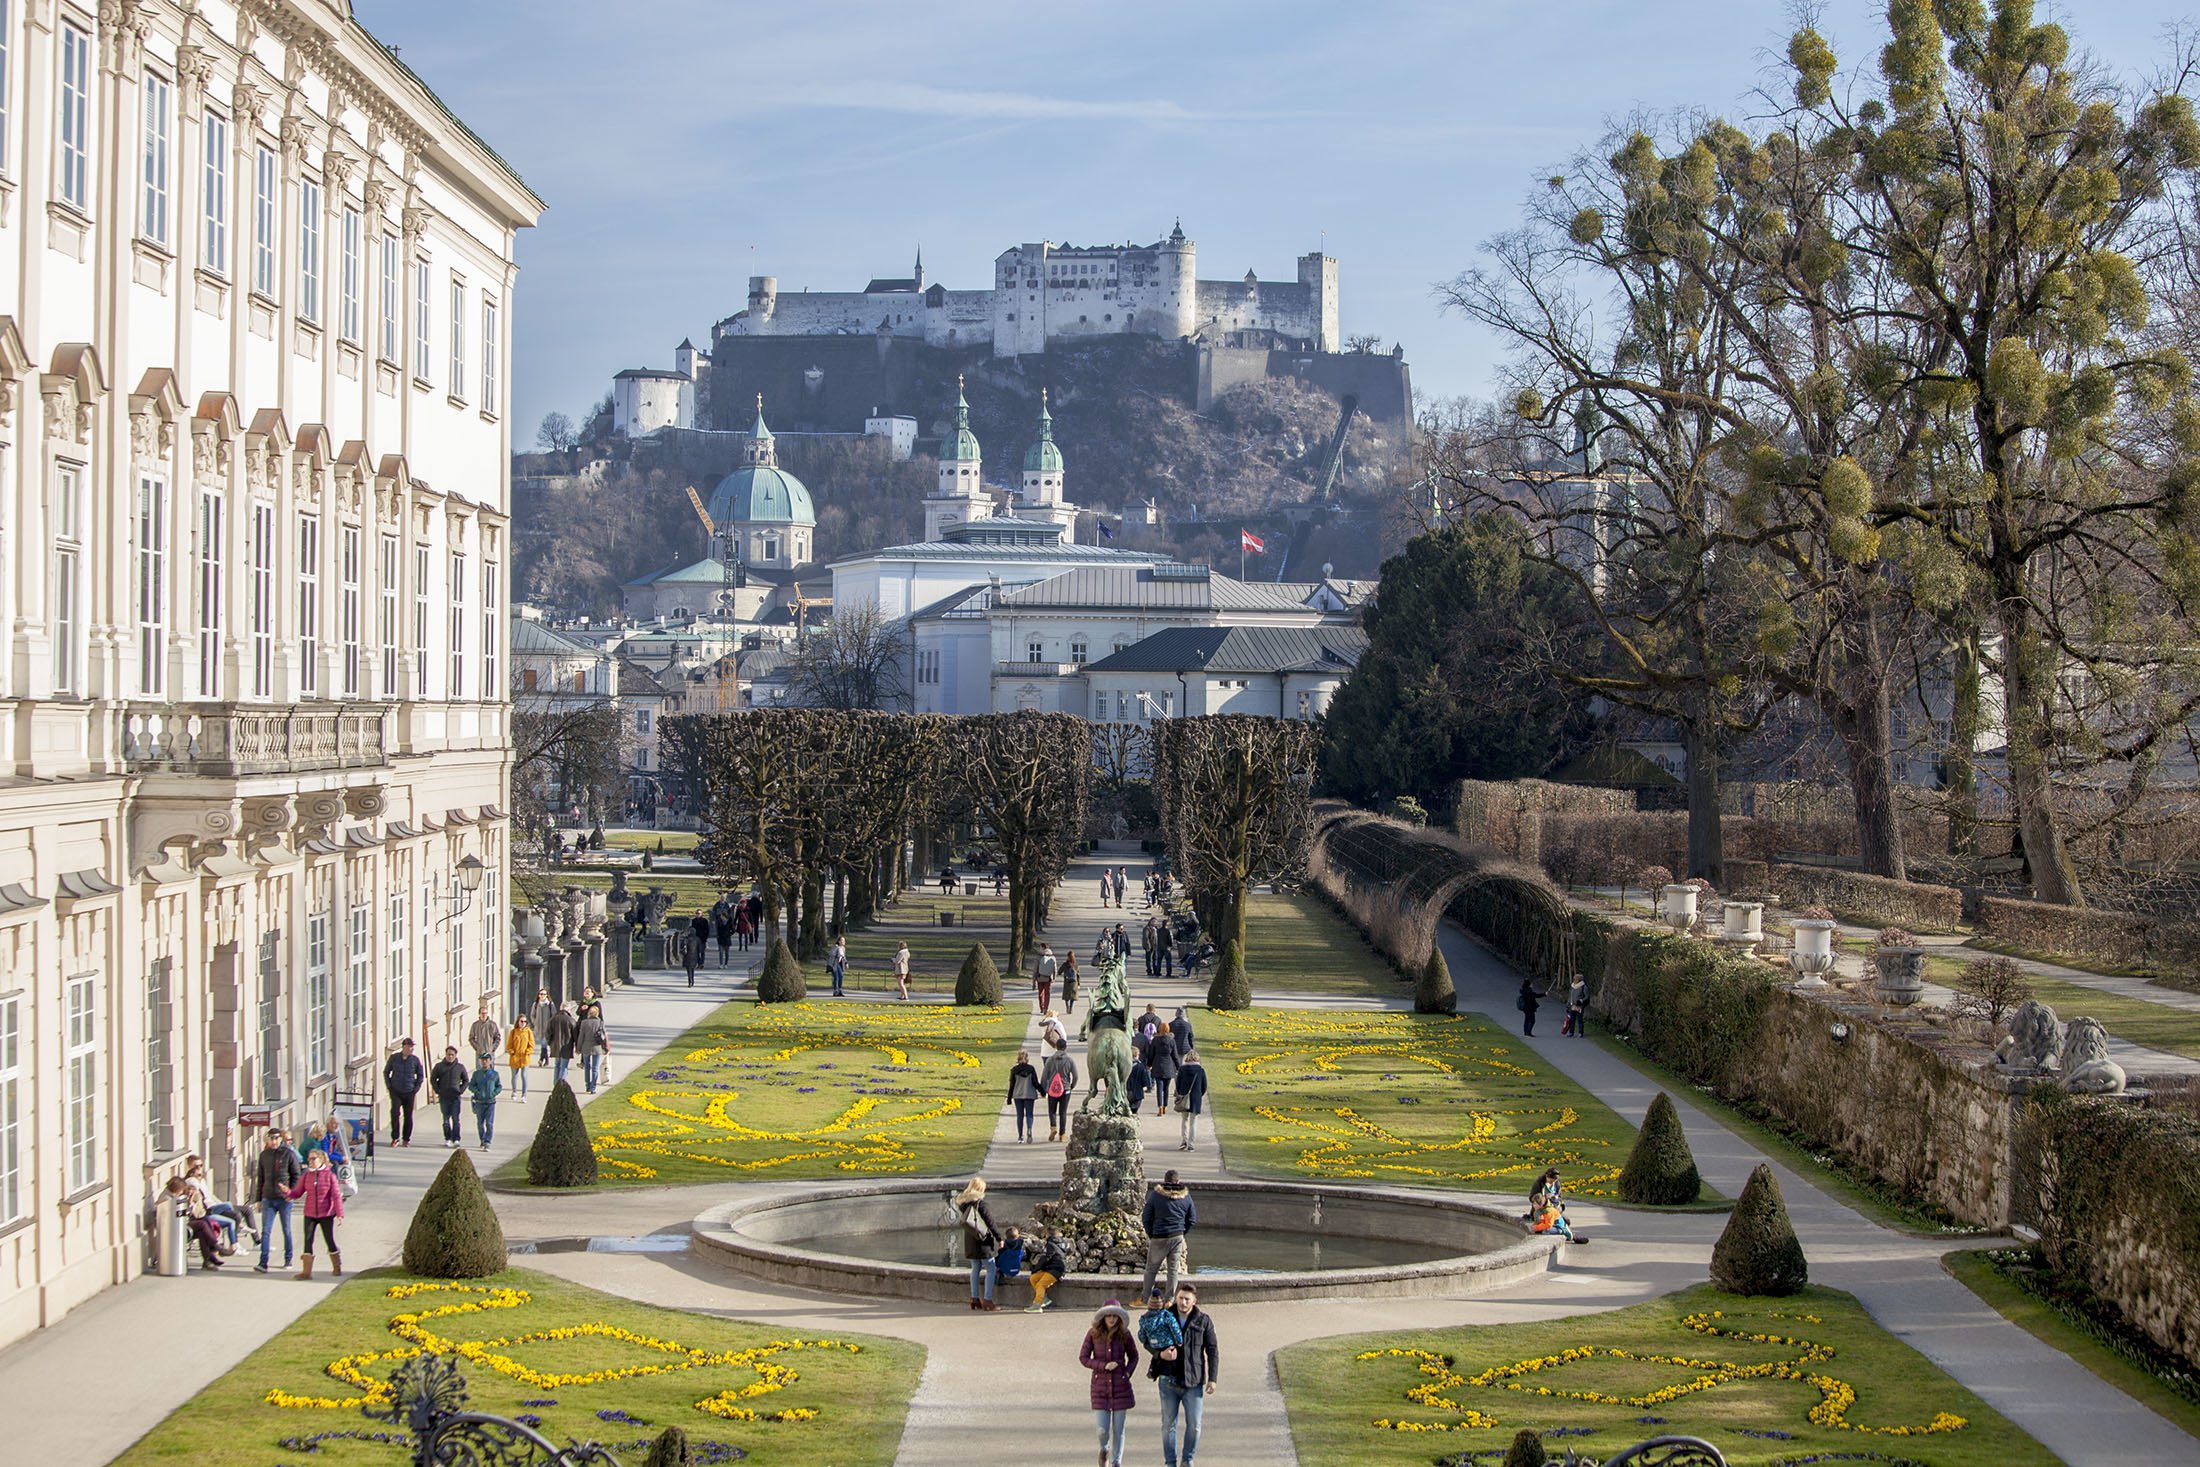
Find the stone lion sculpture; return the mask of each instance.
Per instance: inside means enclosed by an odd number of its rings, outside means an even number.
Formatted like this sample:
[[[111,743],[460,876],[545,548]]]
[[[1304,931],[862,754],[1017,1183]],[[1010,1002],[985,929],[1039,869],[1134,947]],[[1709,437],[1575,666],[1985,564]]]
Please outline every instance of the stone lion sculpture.
[[[1996,1049],[1996,1061],[2014,1072],[2047,1073],[2058,1067],[2063,1046],[2063,1028],[2052,1008],[2036,1000],[2026,1000],[2015,1012],[2010,1021],[2010,1032]]]
[[[2074,1093],[2095,1094],[2119,1094],[2126,1088],[2127,1076],[2122,1067],[2109,1058],[2107,1034],[2103,1025],[2091,1016],[2079,1016],[2071,1021],[2065,1035],[2060,1057],[2065,1087]]]

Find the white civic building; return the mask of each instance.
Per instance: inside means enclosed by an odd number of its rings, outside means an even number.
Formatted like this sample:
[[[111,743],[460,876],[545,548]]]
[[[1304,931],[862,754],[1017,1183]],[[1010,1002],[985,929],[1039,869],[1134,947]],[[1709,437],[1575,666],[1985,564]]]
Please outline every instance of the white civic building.
[[[9,629],[0,705],[0,1342],[29,1332],[147,1267],[150,1199],[195,1149],[230,1196],[264,1119],[295,1126],[328,1114],[338,1092],[375,1093],[384,1056],[402,1035],[436,1048],[506,982],[508,379],[515,237],[543,205],[339,0],[24,1],[0,11],[0,613]]]

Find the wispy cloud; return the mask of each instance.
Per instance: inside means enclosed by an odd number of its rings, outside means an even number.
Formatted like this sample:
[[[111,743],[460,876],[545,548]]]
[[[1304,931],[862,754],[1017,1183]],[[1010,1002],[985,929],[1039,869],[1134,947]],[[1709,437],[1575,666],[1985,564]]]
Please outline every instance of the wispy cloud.
[[[1209,125],[1222,122],[1266,122],[1312,118],[1316,113],[1195,109],[1165,98],[1124,98],[1100,100],[894,82],[845,82],[744,86],[728,95],[729,111],[751,114],[765,108],[806,107],[873,111],[979,120],[1056,120],[1142,122],[1164,125]]]

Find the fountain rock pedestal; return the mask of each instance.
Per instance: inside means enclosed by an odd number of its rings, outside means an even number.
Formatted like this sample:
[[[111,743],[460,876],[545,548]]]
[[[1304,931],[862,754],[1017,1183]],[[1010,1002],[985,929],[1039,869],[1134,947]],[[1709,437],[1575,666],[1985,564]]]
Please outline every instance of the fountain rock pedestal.
[[[1042,1203],[1032,1211],[1033,1227],[1060,1229],[1069,1266],[1076,1272],[1143,1272],[1145,1236],[1140,1220],[1147,1190],[1136,1117],[1080,1114],[1073,1117],[1058,1201]]]

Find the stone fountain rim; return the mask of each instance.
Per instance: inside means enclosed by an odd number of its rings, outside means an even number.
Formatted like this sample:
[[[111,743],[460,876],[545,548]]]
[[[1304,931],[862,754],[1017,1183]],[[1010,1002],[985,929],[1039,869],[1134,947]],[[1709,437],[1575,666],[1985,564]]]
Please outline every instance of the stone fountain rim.
[[[1519,1236],[1520,1240],[1487,1250],[1407,1263],[1337,1270],[1197,1274],[1203,1299],[1231,1302],[1342,1297],[1390,1297],[1441,1292],[1447,1282],[1480,1281],[1483,1288],[1504,1287],[1547,1271],[1565,1242],[1547,1235],[1533,1235],[1514,1213],[1487,1204],[1403,1189],[1231,1178],[1188,1180],[1194,1192],[1280,1195],[1376,1202],[1439,1214],[1465,1214]],[[758,1265],[766,1278],[840,1294],[952,1298],[968,1291],[966,1268],[879,1261],[754,1239],[737,1231],[742,1220],[787,1208],[863,1198],[904,1195],[943,1199],[958,1184],[947,1178],[865,1181],[765,1197],[741,1198],[706,1210],[693,1220],[692,1241],[699,1251],[733,1267]],[[1058,1286],[1077,1296],[1120,1297],[1127,1274],[1075,1273]],[[996,1189],[1002,1193],[1045,1192],[1047,1181],[1003,1180]],[[839,1280],[838,1284],[813,1281],[813,1274]]]

